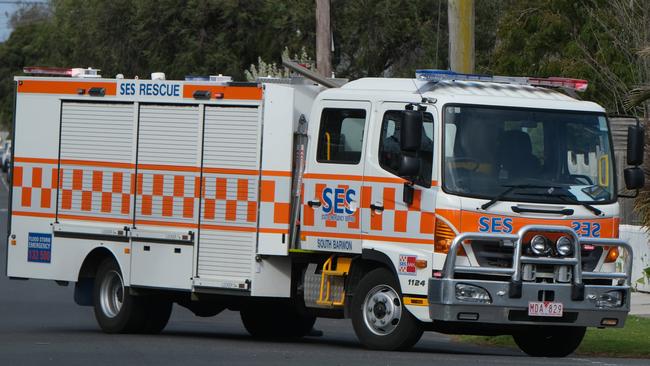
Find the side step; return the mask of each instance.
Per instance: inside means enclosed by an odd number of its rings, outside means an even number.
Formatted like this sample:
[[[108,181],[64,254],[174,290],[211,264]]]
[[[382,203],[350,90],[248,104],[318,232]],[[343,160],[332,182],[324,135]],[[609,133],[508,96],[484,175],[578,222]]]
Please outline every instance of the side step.
[[[342,307],[345,302],[345,279],[349,272],[353,258],[343,257],[334,258],[332,255],[326,260],[320,273],[317,273],[317,263],[310,263],[305,274],[304,283],[304,299],[307,307],[328,308]]]
[[[333,255],[324,264],[321,274],[321,278],[319,299],[315,302],[318,304],[330,307],[343,306],[345,299],[344,280],[348,273],[351,266],[352,258],[342,257],[337,258],[336,269],[332,269]],[[331,299],[332,291],[331,292],[332,284],[336,282],[342,289],[337,300]]]

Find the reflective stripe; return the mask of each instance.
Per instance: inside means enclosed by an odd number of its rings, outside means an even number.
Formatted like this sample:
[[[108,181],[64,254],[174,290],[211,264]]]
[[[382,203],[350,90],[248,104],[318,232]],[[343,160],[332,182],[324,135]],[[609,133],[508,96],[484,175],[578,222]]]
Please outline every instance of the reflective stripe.
[[[194,91],[210,91],[212,99],[219,93],[223,95],[222,99],[251,100],[261,100],[263,93],[261,86],[221,86],[207,85],[203,84],[201,85],[185,84],[183,87],[183,98],[193,98]]]
[[[425,297],[417,297],[403,296],[403,301],[405,305],[420,306],[428,306],[429,304],[428,299]]]
[[[104,88],[106,96],[115,96],[117,87],[115,82],[85,81],[71,81],[64,79],[60,81],[30,80],[19,80],[17,90],[18,93],[36,93],[59,94],[78,94],[80,89],[87,90],[91,88]]]

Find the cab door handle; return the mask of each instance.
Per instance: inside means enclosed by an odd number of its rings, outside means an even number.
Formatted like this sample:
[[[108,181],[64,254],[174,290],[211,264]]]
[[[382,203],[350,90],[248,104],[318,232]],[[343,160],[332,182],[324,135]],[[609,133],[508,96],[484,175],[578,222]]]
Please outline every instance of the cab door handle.
[[[313,208],[316,207],[316,208],[321,206],[321,202],[318,200],[311,200],[307,202],[309,206]]]
[[[382,212],[384,211],[384,206],[382,205],[378,205],[372,204],[371,203],[370,208],[375,211]]]

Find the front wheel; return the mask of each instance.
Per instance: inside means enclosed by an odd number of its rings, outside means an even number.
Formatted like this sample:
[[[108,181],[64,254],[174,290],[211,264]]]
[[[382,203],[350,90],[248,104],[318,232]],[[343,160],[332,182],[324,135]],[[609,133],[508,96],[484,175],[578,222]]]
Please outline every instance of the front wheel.
[[[525,329],[524,331],[513,334],[514,341],[522,351],[531,356],[538,357],[564,357],[569,355],[575,351],[581,343],[586,331],[586,327],[564,327],[559,326],[555,327],[533,327]]]
[[[404,307],[399,286],[393,274],[385,268],[380,268],[371,271],[362,278],[354,292],[351,313],[352,321],[355,332],[360,342],[367,348],[381,350],[406,350],[413,346],[422,336],[423,330],[418,320]]]

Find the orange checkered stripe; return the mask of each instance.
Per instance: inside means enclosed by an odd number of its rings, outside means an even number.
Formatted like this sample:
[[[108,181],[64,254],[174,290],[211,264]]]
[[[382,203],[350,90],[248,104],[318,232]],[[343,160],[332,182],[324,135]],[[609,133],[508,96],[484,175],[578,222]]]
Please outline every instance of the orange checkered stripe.
[[[207,173],[203,175],[203,200],[201,212],[201,226],[210,229],[212,224],[217,226],[213,228],[219,229],[221,225],[231,225],[242,226],[248,228],[255,228],[257,224],[257,205],[258,175],[234,175]]]
[[[263,174],[260,186],[260,205],[259,209],[260,215],[260,227],[265,228],[265,232],[280,233],[288,234],[290,225],[290,203],[291,177],[289,172],[278,174],[271,175]]]
[[[408,206],[402,203],[403,183],[379,182],[364,182],[361,188],[361,199],[359,208],[354,212],[352,220],[346,222],[333,220],[317,223],[314,215],[322,215],[320,209],[315,210],[307,205],[304,199],[302,224],[305,232],[309,236],[352,237],[348,234],[359,233],[360,222],[369,222],[369,232],[355,236],[371,240],[392,240],[401,242],[423,244],[433,244],[433,238],[435,219],[435,211],[433,205],[433,199],[422,199],[423,191],[416,188],[412,204]],[[347,189],[350,185],[318,183],[314,185],[314,192],[304,191],[307,196],[323,201],[319,194],[326,186]],[[382,202],[385,209],[381,212],[377,212],[369,207],[374,202]]]
[[[391,187],[383,185],[362,186],[362,196],[361,209],[366,218],[370,220],[370,233],[378,233],[387,230],[392,231],[399,235],[401,233],[413,235],[414,238],[430,238],[433,244],[434,223],[435,215],[433,207],[428,207],[423,210],[422,190],[418,189],[414,191],[413,203],[407,206],[401,201],[403,186],[395,187]],[[370,209],[371,202],[383,201],[384,212],[378,213]]]
[[[195,226],[198,221],[197,214],[197,206],[199,201],[201,186],[200,177],[197,169],[187,169],[192,171],[152,170],[139,168],[136,182],[136,203],[135,222],[136,226],[143,224],[157,224],[161,222],[172,224],[179,224]]]
[[[105,215],[121,219],[128,222],[132,210],[134,177],[130,170],[115,168],[96,168],[68,165],[62,164],[59,174],[60,182],[60,188],[59,211],[60,215],[83,215],[87,214],[98,215]]]
[[[130,164],[91,162],[73,162],[77,164],[61,164],[61,170],[57,169],[56,159],[17,159],[13,177],[13,215],[37,216],[54,218],[56,209],[56,194],[59,189],[59,219],[66,219],[115,222],[129,224],[135,215],[136,225],[167,225],[198,228],[198,205],[201,204],[201,226],[207,229],[246,231],[257,231],[258,214],[260,231],[267,232],[288,233],[290,172],[263,172],[261,183],[258,171],[242,171],[211,168],[200,179],[200,169],[191,167],[175,167],[169,170],[160,170],[164,167],[140,168],[136,178]],[[261,186],[260,201],[258,205],[258,191]],[[136,198],[136,210],[132,210]]]
[[[13,172],[13,202],[12,204],[13,210],[28,210],[33,212],[50,213],[55,213],[56,195],[56,191],[59,186],[57,165],[49,166],[26,164],[24,165],[15,165]]]

